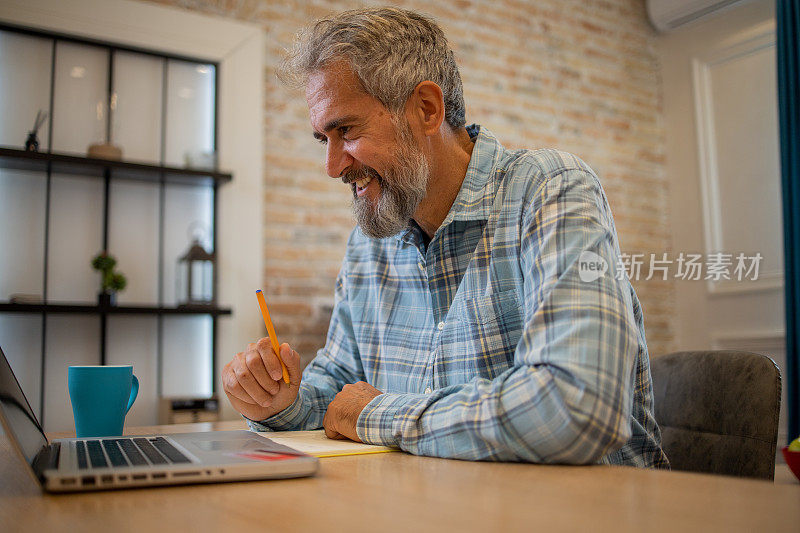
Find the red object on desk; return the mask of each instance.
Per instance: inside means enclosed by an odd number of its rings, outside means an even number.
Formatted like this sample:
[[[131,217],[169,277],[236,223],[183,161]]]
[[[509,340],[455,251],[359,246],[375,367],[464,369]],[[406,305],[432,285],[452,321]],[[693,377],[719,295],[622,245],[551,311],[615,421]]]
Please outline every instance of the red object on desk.
[[[256,460],[263,461],[276,461],[292,459],[295,459],[299,456],[295,455],[283,454],[275,452],[257,453],[253,453],[241,452],[234,455],[240,457]]]
[[[787,464],[795,476],[800,482],[800,452],[796,451],[789,451],[788,446],[784,446],[782,449],[783,454]]]

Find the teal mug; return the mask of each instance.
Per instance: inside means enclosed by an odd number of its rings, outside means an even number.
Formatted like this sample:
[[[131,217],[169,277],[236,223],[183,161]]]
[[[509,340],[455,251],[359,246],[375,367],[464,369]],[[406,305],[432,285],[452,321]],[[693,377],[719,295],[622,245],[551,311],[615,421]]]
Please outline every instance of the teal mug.
[[[116,365],[112,366],[69,366],[68,371],[68,387],[74,415],[76,434],[77,438],[117,436],[122,435],[125,417],[138,395],[139,383],[133,372],[132,365]]]

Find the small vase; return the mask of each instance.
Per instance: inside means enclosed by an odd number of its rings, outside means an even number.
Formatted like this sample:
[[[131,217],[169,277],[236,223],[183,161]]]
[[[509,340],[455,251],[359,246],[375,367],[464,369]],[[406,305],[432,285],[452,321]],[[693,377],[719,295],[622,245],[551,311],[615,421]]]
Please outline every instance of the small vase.
[[[98,305],[101,307],[111,307],[116,306],[116,292],[102,292],[98,294]]]
[[[38,152],[39,142],[37,137],[36,132],[32,131],[29,133],[25,143],[25,151]]]

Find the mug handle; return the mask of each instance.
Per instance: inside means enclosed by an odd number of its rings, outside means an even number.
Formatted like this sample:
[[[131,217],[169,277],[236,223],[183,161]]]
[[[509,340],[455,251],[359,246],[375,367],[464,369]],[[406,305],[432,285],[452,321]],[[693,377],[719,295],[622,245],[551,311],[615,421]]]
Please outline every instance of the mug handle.
[[[126,415],[134,403],[138,395],[139,386],[139,382],[136,376],[132,374],[132,385],[131,392],[128,404],[126,411]]]

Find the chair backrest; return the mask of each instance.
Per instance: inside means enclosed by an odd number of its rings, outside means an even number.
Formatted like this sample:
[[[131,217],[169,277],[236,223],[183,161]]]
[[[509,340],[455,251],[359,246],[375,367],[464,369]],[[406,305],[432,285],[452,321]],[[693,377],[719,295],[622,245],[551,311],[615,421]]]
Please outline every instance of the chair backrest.
[[[779,369],[769,357],[748,352],[728,351],[697,351],[675,353],[652,358],[651,370],[654,393],[654,414],[662,433],[662,448],[669,459],[673,469],[769,479],[774,477],[775,459],[781,392],[781,378]]]

